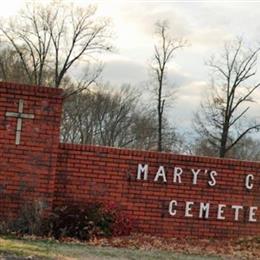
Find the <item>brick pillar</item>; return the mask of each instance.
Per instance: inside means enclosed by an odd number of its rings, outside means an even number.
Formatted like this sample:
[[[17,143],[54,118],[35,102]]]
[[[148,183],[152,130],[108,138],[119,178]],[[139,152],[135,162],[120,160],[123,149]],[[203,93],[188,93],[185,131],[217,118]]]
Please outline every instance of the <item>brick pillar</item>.
[[[11,83],[0,82],[0,218],[15,217],[24,204],[36,200],[41,201],[48,212],[52,208],[56,165],[59,141],[59,133],[62,103],[62,91],[58,89],[15,84]]]

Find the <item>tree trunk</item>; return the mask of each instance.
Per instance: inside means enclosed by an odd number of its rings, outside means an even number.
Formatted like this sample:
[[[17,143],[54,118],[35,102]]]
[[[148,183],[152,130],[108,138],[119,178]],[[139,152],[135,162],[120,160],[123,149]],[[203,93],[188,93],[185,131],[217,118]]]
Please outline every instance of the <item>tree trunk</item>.
[[[158,142],[157,149],[158,151],[162,151],[162,118],[163,112],[162,97],[162,84],[163,72],[162,70],[160,77],[161,75],[161,79],[159,81],[158,98],[158,130]]]
[[[229,122],[225,122],[224,126],[223,127],[223,131],[222,133],[220,147],[219,152],[219,156],[220,158],[224,158],[226,154],[226,149],[228,134],[228,130]]]

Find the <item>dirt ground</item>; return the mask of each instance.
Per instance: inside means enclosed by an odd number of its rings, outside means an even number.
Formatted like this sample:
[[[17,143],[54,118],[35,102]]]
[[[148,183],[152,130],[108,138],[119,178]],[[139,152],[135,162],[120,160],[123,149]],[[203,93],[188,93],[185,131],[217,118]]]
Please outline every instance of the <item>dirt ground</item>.
[[[143,249],[147,250],[151,249],[155,249],[178,252],[182,253],[204,255],[214,255],[223,256],[224,259],[260,259],[260,237],[251,237],[240,239],[225,240],[205,239],[179,239],[173,238],[169,239],[161,238],[145,235],[135,234],[128,237],[122,237],[106,239],[98,239],[90,241],[89,244],[96,245],[108,246],[117,247],[123,247],[137,249]]]

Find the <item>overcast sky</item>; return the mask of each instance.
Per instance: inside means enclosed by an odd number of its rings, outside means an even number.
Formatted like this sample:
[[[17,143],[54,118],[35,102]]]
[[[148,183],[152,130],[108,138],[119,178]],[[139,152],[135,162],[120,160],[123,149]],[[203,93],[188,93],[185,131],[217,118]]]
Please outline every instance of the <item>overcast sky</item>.
[[[154,37],[154,25],[157,20],[167,19],[170,23],[172,36],[185,38],[189,43],[187,47],[177,52],[173,62],[169,66],[168,75],[170,83],[178,89],[178,98],[170,116],[185,128],[189,128],[192,115],[197,108],[202,96],[206,89],[210,87],[210,80],[208,70],[204,62],[212,55],[219,52],[223,48],[224,42],[233,39],[238,36],[242,36],[253,46],[260,44],[260,2],[254,1],[122,1],[94,1],[78,0],[79,5],[97,4],[99,14],[111,18],[114,32],[114,44],[117,52],[101,56],[105,64],[103,80],[115,85],[126,83],[142,87],[144,82],[148,81],[148,65],[153,53]],[[1,6],[0,15],[5,16],[15,14],[23,2],[10,0]],[[260,115],[260,93],[256,93],[255,97],[259,100],[250,111],[251,115]]]

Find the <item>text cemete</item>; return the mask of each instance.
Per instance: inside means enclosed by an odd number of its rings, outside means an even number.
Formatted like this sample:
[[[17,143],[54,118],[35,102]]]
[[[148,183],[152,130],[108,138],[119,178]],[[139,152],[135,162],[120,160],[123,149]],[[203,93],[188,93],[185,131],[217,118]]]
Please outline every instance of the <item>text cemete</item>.
[[[197,217],[203,219],[214,218],[218,220],[226,220],[225,211],[230,210],[232,211],[232,216],[234,221],[238,221],[245,216],[245,211],[247,216],[245,220],[249,222],[257,222],[256,215],[258,208],[257,206],[252,206],[248,207],[240,205],[212,204],[208,202],[195,202],[190,200],[184,202],[184,207],[181,207],[183,212],[182,213],[183,216],[188,218]],[[171,170],[166,171],[165,167],[160,165],[149,179],[156,183],[167,183],[171,182],[174,184],[181,184],[183,175],[186,174],[187,169],[185,169],[185,174],[182,167],[171,167]],[[192,178],[192,185],[197,185],[200,176],[207,176],[207,183],[209,188],[213,188],[217,186],[217,179],[219,175],[218,171],[213,170],[203,169],[196,169],[192,168],[187,170]],[[137,173],[136,180],[148,181],[149,169],[148,164],[138,164],[137,169]],[[178,204],[183,204],[183,202],[179,202],[174,199],[169,202],[168,212],[170,216],[176,216],[178,209]],[[244,181],[244,185],[247,190],[252,190],[254,186],[254,174],[247,174]],[[194,212],[198,212],[196,216]]]

